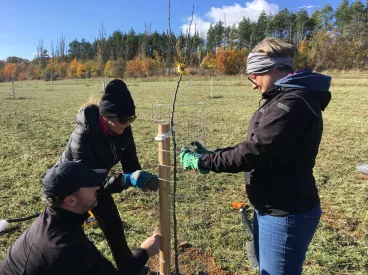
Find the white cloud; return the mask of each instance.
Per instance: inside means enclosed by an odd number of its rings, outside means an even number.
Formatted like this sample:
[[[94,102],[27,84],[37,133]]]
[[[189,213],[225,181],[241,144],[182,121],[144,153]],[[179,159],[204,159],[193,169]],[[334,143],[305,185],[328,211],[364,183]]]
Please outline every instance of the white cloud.
[[[200,36],[205,36],[210,26],[211,22],[206,21],[196,15],[193,15],[193,22],[192,22],[190,30],[192,36],[196,31],[198,32]],[[180,27],[183,33],[183,34],[187,34],[191,20],[191,17],[188,17],[188,23],[186,24],[184,24]]]
[[[196,15],[193,17],[193,21],[191,29],[191,33],[194,34],[194,24],[197,24],[196,27],[199,32],[200,36],[205,36],[208,30],[211,23],[215,24],[216,22],[221,21],[225,22],[227,26],[239,23],[243,18],[243,17],[248,18],[252,21],[257,21],[260,14],[264,9],[267,15],[271,14],[274,15],[278,13],[279,9],[278,5],[270,3],[264,0],[253,0],[253,2],[246,2],[244,7],[236,2],[233,6],[211,7],[210,11],[205,14],[206,20]],[[188,17],[188,23],[181,26],[183,33],[186,33],[190,23],[191,17]]]

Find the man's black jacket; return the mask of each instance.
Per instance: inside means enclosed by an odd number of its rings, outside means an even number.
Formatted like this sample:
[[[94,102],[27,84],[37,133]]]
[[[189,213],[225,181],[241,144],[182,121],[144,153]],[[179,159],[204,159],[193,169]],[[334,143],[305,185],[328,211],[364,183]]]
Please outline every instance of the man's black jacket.
[[[319,198],[313,175],[313,169],[323,131],[322,111],[328,104],[331,98],[331,94],[328,90],[330,85],[330,78],[319,74],[314,74],[310,70],[284,78],[271,89],[263,93],[264,104],[255,112],[249,123],[247,140],[238,145],[220,150],[214,154],[206,154],[199,160],[199,167],[204,170],[210,170],[216,172],[227,172],[232,173],[245,172],[247,193],[250,201],[256,209],[268,214],[281,216],[291,213],[300,213],[319,205]]]
[[[52,208],[48,207],[16,241],[9,249],[8,253],[3,261],[0,265],[0,274],[3,275],[80,275],[134,274],[128,261],[125,271],[117,271],[109,260],[106,259],[88,239],[85,234],[82,225],[88,215],[81,215],[59,208]],[[143,268],[148,259],[148,253],[143,249],[138,249],[135,253],[140,260],[138,268]]]
[[[109,171],[113,166],[120,162],[124,173],[127,173],[142,169],[137,158],[136,150],[131,127],[126,128],[122,135],[111,136],[104,133],[100,125],[100,117],[98,105],[88,105],[80,110],[76,119],[76,127],[71,136],[65,150],[60,157],[59,162],[74,161],[79,161],[94,169],[105,169]],[[119,269],[124,269],[131,260],[139,262],[132,253],[129,248],[126,241],[122,222],[117,207],[110,193],[99,193],[97,197],[98,205],[92,211],[96,218],[100,227],[104,233],[110,247],[116,263]],[[113,176],[107,179],[107,182],[115,183],[114,186],[121,186],[121,189],[117,188],[114,192],[122,192],[122,175],[118,176]],[[139,274],[141,269],[137,269],[135,274]],[[132,266],[139,267],[139,263]]]

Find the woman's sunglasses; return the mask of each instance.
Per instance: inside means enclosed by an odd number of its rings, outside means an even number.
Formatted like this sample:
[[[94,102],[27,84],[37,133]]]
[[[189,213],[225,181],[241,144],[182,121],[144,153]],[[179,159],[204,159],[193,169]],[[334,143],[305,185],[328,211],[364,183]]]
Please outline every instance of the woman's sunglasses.
[[[257,85],[251,77],[251,75],[249,75],[248,78],[249,81],[253,84],[257,86]]]
[[[122,117],[117,117],[119,121],[120,124],[125,124],[129,122],[129,123],[133,123],[136,120],[137,116],[126,116]]]

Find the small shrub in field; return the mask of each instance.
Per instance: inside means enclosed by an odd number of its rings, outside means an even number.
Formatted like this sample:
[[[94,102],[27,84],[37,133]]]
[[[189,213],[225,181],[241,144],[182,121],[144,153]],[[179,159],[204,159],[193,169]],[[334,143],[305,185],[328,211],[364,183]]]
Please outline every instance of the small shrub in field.
[[[22,66],[19,64],[17,64],[15,69],[14,69],[12,73],[12,77],[10,77],[14,80],[17,80],[18,78],[19,73],[22,72]]]
[[[135,58],[135,59],[128,61],[126,67],[126,71],[129,76],[134,77],[143,77],[143,73],[141,67],[141,63],[139,59],[140,58]]]
[[[106,76],[111,77],[123,77],[125,69],[125,63],[124,59],[120,57],[116,61],[108,60],[105,66],[105,68],[104,72]]]
[[[42,78],[43,79],[47,81],[51,80],[51,78],[52,74],[53,76],[52,71],[50,68],[46,68],[44,71],[43,69]]]
[[[247,57],[245,48],[239,51],[235,49],[226,49],[224,50],[218,50],[216,53],[217,70],[223,73],[228,74],[235,74],[239,73],[246,63],[246,57]]]
[[[157,68],[158,68],[158,64],[155,60],[151,58],[146,57],[144,58],[136,58],[128,62],[127,61],[126,69],[126,73],[130,76],[135,77],[139,77],[152,76]]]
[[[119,57],[114,63],[112,67],[112,76],[115,77],[123,77],[124,75],[125,69],[126,63],[125,65],[125,60],[121,57]]]
[[[303,69],[308,67],[308,43],[306,40],[306,38],[304,38],[301,42],[299,48],[299,53],[294,59],[294,69],[296,70]]]
[[[68,64],[65,62],[62,62],[54,64],[55,72],[57,77],[60,78],[65,78],[67,74],[67,72]]]
[[[79,63],[77,68],[76,75],[79,78],[83,78],[85,77],[85,73],[86,69],[84,64]]]
[[[51,80],[51,77],[54,80],[56,80],[57,76],[56,70],[57,68],[57,64],[53,63],[51,59],[50,59],[46,67],[42,72],[42,78],[47,81]]]
[[[4,70],[4,76],[6,81],[10,81],[12,78],[13,73],[15,70],[17,66],[15,65],[17,64],[10,63],[8,64],[6,64]]]
[[[77,74],[77,70],[80,63],[76,60],[76,57],[68,66],[67,70],[67,74],[68,78],[75,78]]]
[[[23,71],[19,73],[17,77],[17,80],[22,81],[27,79],[27,73],[24,71]]]
[[[145,76],[150,76],[154,75],[155,72],[158,66],[157,65],[156,61],[154,59],[146,57],[141,59],[141,64],[142,72],[143,72]]]
[[[0,82],[4,82],[5,80],[4,72],[1,68],[0,70]]]
[[[92,75],[92,71],[91,73],[93,62],[94,61],[89,60],[84,63],[85,69],[85,76],[86,78],[90,78]]]
[[[28,80],[32,80],[37,79],[35,71],[35,65],[32,63],[30,63],[27,69],[27,78]]]
[[[134,59],[127,62],[126,71],[129,76],[136,77],[142,77],[142,71],[140,66],[140,62],[138,58],[134,58]]]
[[[206,69],[215,69],[217,68],[216,55],[213,53],[208,53],[204,58],[201,64],[202,67]]]
[[[114,65],[115,62],[111,60],[108,60],[106,63],[104,71],[105,76],[110,77],[114,76],[112,74],[112,69]]]
[[[93,61],[91,67],[91,76],[94,77],[99,77],[103,75],[104,71],[104,65],[97,61]]]

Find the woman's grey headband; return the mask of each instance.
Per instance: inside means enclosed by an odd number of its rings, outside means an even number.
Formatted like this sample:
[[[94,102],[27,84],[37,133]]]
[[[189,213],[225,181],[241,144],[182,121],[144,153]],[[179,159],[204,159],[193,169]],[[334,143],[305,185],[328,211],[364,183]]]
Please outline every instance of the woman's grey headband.
[[[255,74],[260,73],[264,73],[271,70],[273,68],[277,68],[286,66],[292,68],[293,68],[293,58],[291,57],[270,57],[268,56],[264,53],[251,53],[248,55],[247,62],[247,74],[249,75],[253,73]]]

